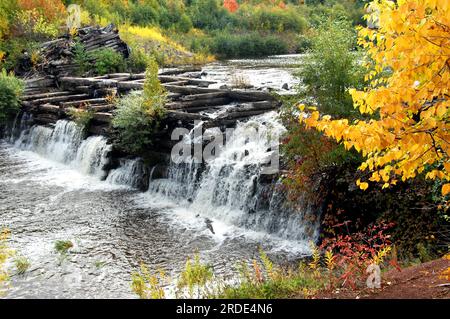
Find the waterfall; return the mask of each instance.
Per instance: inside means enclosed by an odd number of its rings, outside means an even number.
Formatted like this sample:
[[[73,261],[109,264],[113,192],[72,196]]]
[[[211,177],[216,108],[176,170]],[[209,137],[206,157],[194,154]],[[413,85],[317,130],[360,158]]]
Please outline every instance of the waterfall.
[[[112,183],[110,184],[126,185],[134,188],[143,189],[147,188],[148,184],[148,170],[141,159],[121,159],[119,167],[110,171],[107,178],[107,182]]]
[[[57,121],[53,128],[39,125],[27,126],[30,117],[25,112],[19,124],[21,132],[17,138],[17,124],[14,124],[9,140],[18,148],[23,150],[32,151],[44,157],[60,163],[66,164],[86,174],[94,175],[101,179],[105,178],[107,174],[103,168],[109,163],[108,154],[112,148],[103,136],[92,136],[85,139],[81,128],[71,121],[61,120]]]
[[[305,203],[296,203],[296,207],[288,203],[281,182],[273,184],[264,182],[265,177],[263,173],[264,165],[270,155],[270,150],[273,144],[273,139],[284,134],[285,130],[273,111],[260,116],[254,117],[246,122],[238,123],[235,129],[227,139],[226,144],[219,155],[204,165],[196,163],[192,160],[186,163],[171,164],[167,179],[158,179],[150,181],[148,192],[168,196],[177,202],[187,206],[193,211],[204,217],[219,220],[224,223],[257,231],[269,233],[289,240],[314,240],[317,235],[317,228],[316,222],[309,222],[309,216],[314,210]],[[188,135],[183,141],[190,143],[195,139]],[[247,137],[254,135],[251,140]]]

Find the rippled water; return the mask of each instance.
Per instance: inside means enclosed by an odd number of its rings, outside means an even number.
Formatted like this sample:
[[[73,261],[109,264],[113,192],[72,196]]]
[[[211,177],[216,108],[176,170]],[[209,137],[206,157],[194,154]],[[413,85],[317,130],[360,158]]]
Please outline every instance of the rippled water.
[[[206,74],[205,79],[219,82],[216,86],[220,86],[224,84],[232,85],[238,78],[258,89],[270,88],[279,93],[289,94],[294,92],[293,89],[300,82],[294,74],[298,69],[304,55],[297,54],[285,55],[272,56],[261,59],[245,59],[220,61],[206,65],[203,69]],[[281,87],[286,83],[288,86],[289,90],[286,90]]]
[[[215,235],[207,228],[203,218],[196,217],[196,213],[171,203],[167,199],[106,183],[80,173],[61,164],[46,160],[32,152],[18,150],[3,141],[0,145],[0,198],[1,224],[9,227],[12,233],[12,247],[30,260],[31,267],[24,276],[13,275],[6,298],[123,298],[134,297],[130,290],[130,272],[137,268],[141,261],[147,263],[152,269],[163,268],[176,273],[184,264],[187,257],[198,251],[203,259],[212,264],[218,274],[230,274],[238,261],[257,256],[259,244],[269,250],[274,249],[279,251],[295,249],[295,243],[271,238],[267,234],[247,231],[225,225],[217,225]],[[54,249],[56,240],[71,240],[75,245],[63,262]],[[279,257],[296,256],[280,252]]]

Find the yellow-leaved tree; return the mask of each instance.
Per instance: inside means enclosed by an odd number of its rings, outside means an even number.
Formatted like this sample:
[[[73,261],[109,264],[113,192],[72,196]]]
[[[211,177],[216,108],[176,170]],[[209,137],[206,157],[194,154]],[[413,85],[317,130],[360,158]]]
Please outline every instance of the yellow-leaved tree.
[[[311,114],[300,118],[308,127],[312,127],[335,139],[349,149],[353,147],[366,157],[359,170],[368,170],[371,181],[383,183],[383,188],[389,187],[400,179],[404,181],[423,173],[430,179],[440,179],[442,183],[442,195],[450,194],[450,131],[449,93],[450,81],[450,0],[398,0],[396,1],[378,0],[371,3],[372,21],[377,21],[377,29],[359,28],[358,43],[368,51],[365,63],[368,68],[366,79],[371,83],[363,91],[349,90],[356,108],[363,114],[367,115],[366,120],[333,119],[312,109]],[[369,186],[367,182],[358,179],[357,183],[363,191]]]

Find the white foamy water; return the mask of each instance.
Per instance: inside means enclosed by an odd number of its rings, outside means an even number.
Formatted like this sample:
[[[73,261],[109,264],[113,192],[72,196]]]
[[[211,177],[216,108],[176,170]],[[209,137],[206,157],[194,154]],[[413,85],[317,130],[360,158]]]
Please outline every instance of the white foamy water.
[[[192,160],[186,163],[172,164],[169,170],[169,178],[150,181],[148,193],[148,198],[168,198],[185,208],[183,212],[178,212],[177,220],[183,219],[185,224],[198,224],[198,218],[204,218],[211,225],[215,233],[220,237],[233,234],[243,234],[255,238],[270,238],[278,243],[293,241],[286,246],[297,247],[296,251],[304,249],[305,254],[309,251],[307,247],[310,240],[316,240],[318,225],[306,218],[313,208],[306,205],[301,205],[305,210],[296,210],[286,204],[286,199],[281,184],[264,184],[263,170],[273,151],[274,141],[286,131],[277,118],[275,111],[255,117],[244,123],[239,123],[219,155],[204,166],[196,163]],[[183,140],[187,143],[195,141],[190,135]]]

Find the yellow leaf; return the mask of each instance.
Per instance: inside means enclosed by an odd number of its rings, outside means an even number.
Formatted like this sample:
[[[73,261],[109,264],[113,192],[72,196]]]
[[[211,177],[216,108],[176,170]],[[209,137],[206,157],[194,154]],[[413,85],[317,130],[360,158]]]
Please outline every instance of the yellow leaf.
[[[442,188],[442,195],[444,196],[450,193],[450,183],[447,183],[443,185]]]

